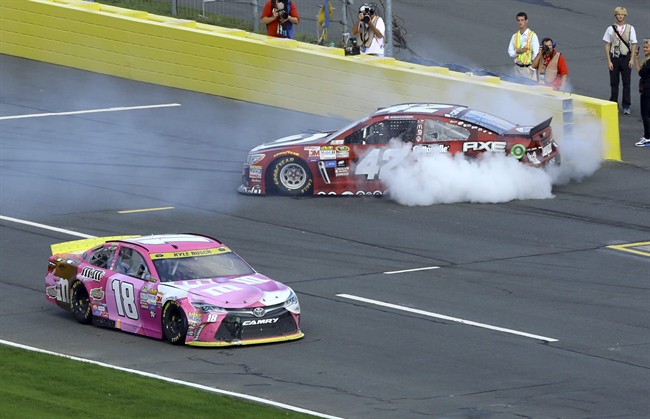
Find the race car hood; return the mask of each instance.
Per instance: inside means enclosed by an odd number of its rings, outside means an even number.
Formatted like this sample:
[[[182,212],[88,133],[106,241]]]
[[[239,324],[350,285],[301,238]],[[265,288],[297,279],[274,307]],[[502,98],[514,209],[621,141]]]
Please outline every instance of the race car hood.
[[[286,147],[308,145],[320,144],[324,138],[335,131],[322,131],[320,132],[313,132],[300,134],[284,137],[268,143],[265,143],[252,149],[251,153],[255,152],[266,151]]]
[[[291,289],[285,285],[260,274],[239,277],[206,279],[160,283],[159,292],[176,296],[180,298],[187,296],[190,302],[201,302],[224,308],[239,308],[263,306],[269,306],[284,303],[291,294]]]

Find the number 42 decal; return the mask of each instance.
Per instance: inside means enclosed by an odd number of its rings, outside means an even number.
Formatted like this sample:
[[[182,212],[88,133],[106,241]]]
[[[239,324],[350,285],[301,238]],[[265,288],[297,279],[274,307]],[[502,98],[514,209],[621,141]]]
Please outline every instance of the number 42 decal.
[[[392,169],[397,166],[400,162],[404,160],[410,151],[411,149],[407,147],[397,149],[393,148],[383,149],[372,149],[361,158],[357,163],[354,173],[356,175],[365,175],[367,180],[382,179],[382,172]]]

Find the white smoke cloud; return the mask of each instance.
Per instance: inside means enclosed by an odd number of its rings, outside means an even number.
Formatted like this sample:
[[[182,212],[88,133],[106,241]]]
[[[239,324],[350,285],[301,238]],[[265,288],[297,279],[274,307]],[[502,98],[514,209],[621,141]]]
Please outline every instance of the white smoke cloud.
[[[409,145],[391,141],[391,148],[402,148],[404,157],[396,166],[389,170],[382,171],[382,180],[390,191],[390,198],[403,205],[412,206],[424,206],[464,202],[473,203],[501,203],[515,200],[548,199],[555,197],[552,192],[553,186],[567,184],[573,181],[581,181],[594,173],[600,166],[603,156],[598,125],[593,121],[583,121],[575,125],[574,132],[559,141],[562,165],[546,169],[534,168],[521,163],[514,158],[501,153],[485,153],[475,159],[468,159],[461,154],[452,156],[447,153],[433,153],[425,154],[411,150]]]

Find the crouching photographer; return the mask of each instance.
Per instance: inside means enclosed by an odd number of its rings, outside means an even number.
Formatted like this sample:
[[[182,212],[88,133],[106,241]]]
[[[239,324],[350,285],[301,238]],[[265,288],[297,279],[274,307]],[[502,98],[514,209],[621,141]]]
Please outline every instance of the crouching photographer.
[[[352,28],[351,34],[358,37],[360,41],[358,45],[361,54],[384,56],[384,42],[385,24],[382,18],[376,14],[375,6],[368,3],[364,3],[359,10],[358,18]]]
[[[293,25],[297,25],[299,22],[298,10],[293,1],[289,0],[268,0],[265,5],[261,15],[260,22],[266,26],[268,36],[294,39],[294,30]]]

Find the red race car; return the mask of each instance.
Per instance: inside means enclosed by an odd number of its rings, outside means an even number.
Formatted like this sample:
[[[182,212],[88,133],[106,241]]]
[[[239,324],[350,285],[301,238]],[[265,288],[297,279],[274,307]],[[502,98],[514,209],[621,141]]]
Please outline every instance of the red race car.
[[[405,157],[404,144],[408,144],[407,151],[424,154],[437,153],[462,154],[471,158],[487,152],[504,153],[530,166],[543,167],[560,164],[560,154],[553,136],[550,118],[535,126],[521,126],[487,113],[459,105],[414,103],[397,105],[382,109],[335,132],[322,132],[294,135],[255,147],[249,153],[243,169],[242,183],[237,190],[241,193],[259,195],[274,193],[285,195],[382,195],[388,192],[382,181],[382,173],[399,164]]]

